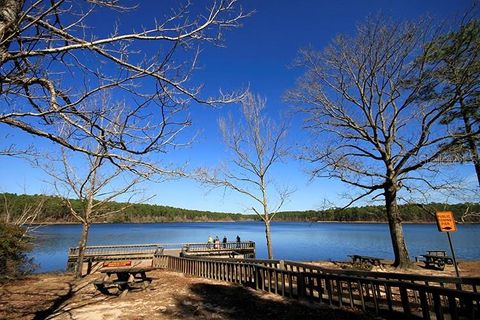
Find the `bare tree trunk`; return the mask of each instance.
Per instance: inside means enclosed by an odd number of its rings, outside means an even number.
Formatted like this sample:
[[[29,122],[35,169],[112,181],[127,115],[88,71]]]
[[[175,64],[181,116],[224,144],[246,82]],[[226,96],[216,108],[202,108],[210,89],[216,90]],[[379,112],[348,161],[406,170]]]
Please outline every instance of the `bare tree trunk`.
[[[409,259],[409,256],[404,239],[402,224],[400,214],[397,203],[397,189],[395,181],[388,181],[385,190],[385,198],[387,215],[392,243],[395,258],[393,266],[403,269],[411,267],[411,263]]]
[[[82,224],[82,230],[81,237],[79,243],[79,248],[77,266],[76,277],[78,278],[82,277],[83,267],[84,258],[86,246],[87,244],[88,235],[90,224],[87,222],[83,223]]]
[[[472,129],[471,122],[469,117],[465,110],[462,101],[462,116],[465,126],[465,133],[468,135],[467,140],[468,147],[472,161],[473,162],[477,177],[479,186],[480,186],[480,159],[479,154],[477,148],[477,142],[475,138],[473,137],[472,133]]]
[[[4,61],[6,53],[12,38],[8,39],[16,30],[19,17],[24,1],[16,0],[0,0],[0,60],[0,64]]]
[[[271,237],[270,222],[269,220],[265,220],[265,229],[266,241],[267,245],[268,259],[273,259],[273,254]]]

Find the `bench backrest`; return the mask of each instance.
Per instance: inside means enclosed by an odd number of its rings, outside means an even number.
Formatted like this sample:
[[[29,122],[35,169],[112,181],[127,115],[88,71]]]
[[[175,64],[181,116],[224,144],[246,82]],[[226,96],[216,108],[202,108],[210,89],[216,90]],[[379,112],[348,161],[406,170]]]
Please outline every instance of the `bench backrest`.
[[[436,256],[446,256],[446,251],[436,250],[427,250],[427,254],[429,255]]]

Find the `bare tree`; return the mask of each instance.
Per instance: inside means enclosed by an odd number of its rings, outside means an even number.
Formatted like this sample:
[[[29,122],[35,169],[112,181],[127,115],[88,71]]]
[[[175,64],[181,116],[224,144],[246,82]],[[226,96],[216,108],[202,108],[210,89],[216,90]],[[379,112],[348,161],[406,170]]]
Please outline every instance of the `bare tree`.
[[[247,92],[241,103],[242,109],[242,119],[235,122],[231,116],[228,120],[224,118],[220,119],[219,124],[225,143],[232,155],[231,163],[218,168],[212,173],[205,170],[199,170],[199,176],[202,181],[217,187],[226,187],[248,197],[255,205],[250,208],[262,219],[265,226],[265,233],[269,260],[273,258],[271,234],[271,222],[288,197],[291,191],[287,188],[274,188],[271,169],[277,164],[288,154],[285,142],[286,132],[286,123],[277,124],[264,115],[266,100]],[[272,197],[273,189],[276,189],[275,197]],[[272,204],[274,198],[277,203]]]
[[[133,196],[138,195],[134,187],[157,172],[158,165],[147,158],[150,153],[139,155],[125,155],[125,159],[112,160],[111,154],[106,146],[95,139],[90,138],[83,141],[81,148],[89,152],[81,153],[62,147],[61,161],[55,161],[55,155],[48,158],[52,160],[45,164],[41,164],[46,173],[52,177],[56,192],[61,197],[70,214],[82,225],[82,231],[79,243],[79,253],[76,273],[77,277],[82,277],[84,254],[88,239],[89,228],[92,223],[108,215],[119,213],[128,207]],[[100,116],[100,122],[104,119],[108,119],[106,129],[102,134],[102,140],[115,139],[115,132],[121,132],[126,135],[131,135],[130,129],[124,120],[125,114],[125,108],[123,104],[110,104],[108,95],[104,94],[101,101],[93,101],[87,107],[84,102],[79,108],[88,108]],[[58,131],[70,137],[74,129],[61,123]],[[124,204],[120,206],[112,206],[111,202],[119,197],[123,198]],[[170,171],[170,177],[174,171]],[[176,137],[172,134],[171,139]],[[128,197],[126,202],[124,197]]]
[[[136,24],[126,15],[137,9],[137,5],[129,1],[113,0],[86,0],[82,1],[50,0],[27,1],[23,0],[0,0],[0,123],[27,133],[47,139],[69,149],[91,154],[97,149],[84,148],[82,144],[85,139],[93,139],[104,148],[101,155],[107,154],[110,161],[114,163],[130,160],[129,155],[140,155],[155,151],[163,152],[166,144],[176,131],[171,129],[189,125],[189,118],[178,119],[178,114],[192,101],[209,104],[226,103],[236,100],[237,94],[220,94],[216,97],[201,97],[201,85],[192,83],[191,76],[197,67],[198,56],[202,46],[206,44],[221,45],[225,30],[239,27],[241,21],[249,14],[243,12],[235,0],[212,1],[208,7],[196,6],[188,2],[151,22],[150,26]],[[125,131],[115,131],[109,125],[110,119],[92,109],[82,107],[82,103],[101,93],[108,89],[112,96],[128,102],[123,117]],[[103,26],[112,25],[110,32],[103,32],[91,22],[101,18]],[[69,126],[69,135],[65,134],[64,126]],[[12,146],[4,146],[8,150],[12,151]]]
[[[450,126],[460,125],[457,121],[446,126],[439,125],[440,120],[451,108],[458,97],[454,95],[435,104],[419,101],[420,90],[425,90],[426,73],[436,66],[425,61],[429,54],[432,29],[427,21],[400,24],[386,21],[382,16],[359,26],[355,37],[338,36],[322,53],[311,49],[301,50],[298,62],[307,71],[299,80],[297,87],[286,94],[289,99],[300,106],[307,116],[306,125],[316,136],[316,142],[309,146],[308,158],[319,165],[314,171],[315,176],[336,178],[361,191],[350,203],[369,197],[373,199],[380,197],[384,198],[395,260],[394,265],[402,269],[411,265],[404,237],[397,199],[400,190],[408,187],[410,183],[423,183],[431,187],[435,182],[424,175],[438,170],[437,159],[453,145],[466,138],[465,132],[454,132]]]
[[[443,187],[433,191],[436,195],[437,198],[441,198],[444,208],[442,209],[447,209],[450,204],[455,203],[462,204],[462,210],[458,209],[454,212],[456,223],[463,223],[476,222],[480,217],[480,212],[478,211],[479,203],[479,188],[470,181],[472,179],[466,178],[468,179],[457,179],[457,181],[453,181],[447,185],[444,185]],[[405,199],[405,202],[420,207],[425,213],[430,214],[434,220],[436,212],[424,204],[432,200],[432,192],[429,190],[423,190],[415,194],[416,198],[409,197]]]
[[[41,225],[36,224],[36,220],[41,214],[46,200],[42,197],[34,203],[30,203],[25,205],[24,206],[19,214],[15,214],[10,211],[12,211],[11,204],[8,200],[6,195],[4,193],[3,198],[3,206],[2,219],[5,224],[10,224],[19,227],[23,228],[23,232],[22,239],[28,236]]]
[[[35,224],[37,217],[41,214],[45,199],[41,198],[34,202],[24,205],[19,213],[9,201],[7,195],[3,193],[3,205],[0,211],[0,232],[1,236],[0,255],[0,278],[8,278],[33,271],[36,267],[32,258],[26,254],[33,249],[33,243],[32,232],[41,225]]]
[[[88,239],[89,230],[92,223],[108,215],[118,214],[130,206],[130,201],[136,194],[135,186],[139,184],[143,178],[137,175],[130,173],[128,177],[124,177],[128,172],[110,164],[107,157],[102,156],[102,147],[98,147],[95,151],[95,155],[82,155],[87,161],[80,161],[80,165],[75,167],[73,164],[79,160],[68,153],[66,149],[62,149],[62,165],[61,169],[48,168],[48,172],[54,179],[55,188],[58,194],[62,197],[63,201],[69,212],[82,226],[81,236],[79,242],[79,252],[76,271],[76,276],[81,277],[83,273],[83,268],[84,254]],[[115,200],[119,197],[127,197],[127,201],[123,199],[123,204],[119,206],[112,206],[111,202]]]

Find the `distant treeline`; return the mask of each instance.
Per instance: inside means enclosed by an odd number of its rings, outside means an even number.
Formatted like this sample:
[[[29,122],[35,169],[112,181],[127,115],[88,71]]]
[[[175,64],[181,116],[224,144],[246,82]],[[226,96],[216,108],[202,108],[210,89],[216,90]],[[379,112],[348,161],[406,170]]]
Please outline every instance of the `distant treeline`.
[[[240,214],[204,211],[184,209],[166,206],[146,204],[130,204],[120,213],[105,216],[94,222],[111,222],[115,223],[130,222],[176,222],[199,221],[234,221],[259,220],[259,216]],[[8,193],[0,194],[0,217],[5,216],[7,210],[12,218],[18,217],[27,209],[33,209],[38,203],[43,202],[40,213],[36,221],[40,223],[60,223],[77,222],[70,214],[62,199],[58,197],[41,195],[20,195]],[[386,222],[385,208],[381,206],[365,206],[363,207],[353,207],[345,209],[330,209],[322,211],[299,211],[279,212],[275,217],[275,221],[346,221]],[[480,212],[480,203],[446,204],[431,203],[421,206],[411,204],[400,206],[403,220],[407,222],[433,222],[434,218],[430,213],[439,210],[449,210],[453,211],[458,221],[462,221],[462,215],[466,212],[471,213]],[[108,206],[109,211],[114,211],[126,206],[125,203],[110,202]],[[467,222],[480,222],[480,215],[470,215],[463,219]],[[70,200],[79,210],[83,204],[78,200]]]
[[[364,206],[362,207],[352,207],[344,209],[330,209],[322,211],[316,211],[312,210],[299,212],[298,211],[290,212],[282,212],[277,214],[274,220],[291,221],[354,221],[377,222],[387,222],[386,212],[384,206]],[[399,205],[403,222],[435,222],[434,212],[446,210],[453,211],[457,221],[472,222],[480,223],[480,203],[443,204],[437,203],[419,205],[413,204]]]

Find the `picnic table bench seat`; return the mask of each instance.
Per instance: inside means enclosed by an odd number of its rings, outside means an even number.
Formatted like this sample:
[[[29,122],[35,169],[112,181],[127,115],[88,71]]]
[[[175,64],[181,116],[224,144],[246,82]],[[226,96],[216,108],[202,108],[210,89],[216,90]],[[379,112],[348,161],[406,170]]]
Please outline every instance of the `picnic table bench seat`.
[[[374,257],[370,256],[354,255],[349,255],[349,257],[351,257],[353,263],[367,263],[376,266],[381,266],[382,264],[381,262],[382,258]]]

